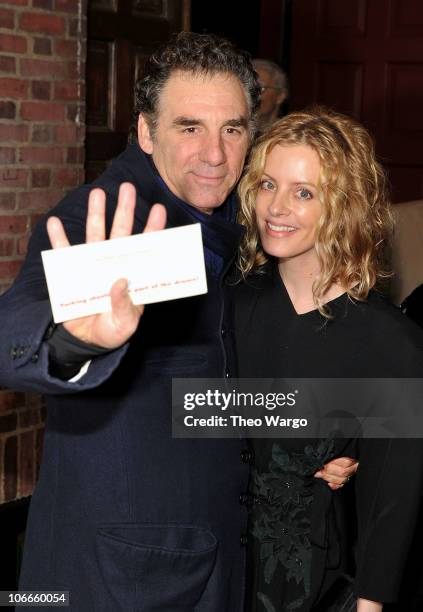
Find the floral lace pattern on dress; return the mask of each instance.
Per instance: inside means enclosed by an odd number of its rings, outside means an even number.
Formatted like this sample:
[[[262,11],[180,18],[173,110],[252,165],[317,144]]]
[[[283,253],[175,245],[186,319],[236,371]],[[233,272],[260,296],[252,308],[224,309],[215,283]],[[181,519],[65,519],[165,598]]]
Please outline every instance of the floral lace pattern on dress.
[[[260,567],[263,572],[265,584],[270,584],[280,563],[286,571],[284,573],[286,581],[294,580],[299,588],[300,596],[286,604],[285,610],[289,612],[297,610],[304,604],[310,593],[311,571],[310,515],[313,498],[313,476],[334,454],[334,440],[322,440],[314,446],[308,444],[301,453],[285,451],[279,443],[274,443],[272,447],[272,456],[269,462],[267,472],[260,472],[253,468],[249,490],[250,494],[250,508],[251,516],[250,533],[260,542]],[[280,604],[271,601],[265,593],[258,592],[257,597],[267,612],[281,611]]]

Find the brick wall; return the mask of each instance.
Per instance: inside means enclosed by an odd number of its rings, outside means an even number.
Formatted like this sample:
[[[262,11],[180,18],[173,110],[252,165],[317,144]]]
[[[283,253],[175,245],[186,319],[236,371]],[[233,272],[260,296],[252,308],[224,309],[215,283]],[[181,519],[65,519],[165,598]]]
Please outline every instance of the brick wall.
[[[85,93],[86,0],[11,0],[0,2],[0,293],[6,290],[19,270],[26,251],[28,238],[41,215],[59,201],[68,190],[83,182]],[[39,396],[0,389],[0,503],[31,494],[37,473],[41,454],[44,413],[43,401]]]

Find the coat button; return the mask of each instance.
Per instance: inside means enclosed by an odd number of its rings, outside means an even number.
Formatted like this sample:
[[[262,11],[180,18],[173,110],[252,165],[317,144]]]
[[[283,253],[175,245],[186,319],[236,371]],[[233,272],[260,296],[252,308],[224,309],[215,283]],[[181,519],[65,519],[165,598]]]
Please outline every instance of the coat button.
[[[231,373],[229,369],[226,369],[225,376],[226,378],[230,378],[231,377]]]
[[[253,458],[253,455],[251,451],[245,449],[241,451],[241,461],[244,463],[251,463]]]
[[[246,534],[242,534],[240,538],[240,545],[242,546],[246,546],[248,543],[248,538]]]
[[[17,353],[18,354],[16,347],[13,347],[10,352],[10,356],[14,361],[17,357]]]
[[[241,495],[240,493],[239,500],[240,504],[245,505],[249,500],[249,494],[247,493],[242,493]]]
[[[221,335],[223,338],[226,334],[226,330],[227,329],[223,328],[221,330]]]
[[[31,357],[30,361],[33,363],[36,363],[37,362],[39,358],[39,354],[38,353],[34,353]]]

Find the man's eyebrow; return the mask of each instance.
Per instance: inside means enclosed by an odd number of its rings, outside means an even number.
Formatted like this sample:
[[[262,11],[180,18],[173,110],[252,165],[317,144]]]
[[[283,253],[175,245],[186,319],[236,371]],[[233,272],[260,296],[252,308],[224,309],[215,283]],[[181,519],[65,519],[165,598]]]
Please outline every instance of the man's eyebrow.
[[[176,126],[188,127],[191,126],[200,125],[203,123],[200,119],[191,117],[183,116],[179,116],[174,119],[172,123]]]
[[[187,127],[201,125],[205,123],[200,119],[196,118],[187,116],[178,116],[173,120],[172,124],[178,127]],[[229,119],[223,122],[223,125],[231,127],[248,127],[248,120],[244,117],[235,118]]]
[[[243,127],[247,128],[248,126],[248,122],[246,118],[247,117],[239,117],[241,118],[231,119],[227,121],[223,124],[231,127]]]

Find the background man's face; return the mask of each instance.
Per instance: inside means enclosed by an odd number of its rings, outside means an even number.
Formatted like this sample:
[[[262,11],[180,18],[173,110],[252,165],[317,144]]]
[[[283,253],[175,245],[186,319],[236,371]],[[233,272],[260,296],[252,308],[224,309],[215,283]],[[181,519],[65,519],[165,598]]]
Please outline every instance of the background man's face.
[[[151,154],[158,171],[172,192],[190,205],[204,212],[211,213],[213,209],[221,205],[232,190],[240,177],[249,143],[247,100],[241,82],[233,75],[224,73],[213,75],[195,75],[189,72],[175,71],[168,80],[160,96],[157,127],[153,137],[145,120],[140,116],[138,134],[139,144],[144,151]]]
[[[260,67],[255,68],[257,73],[260,86],[265,88],[261,93],[259,114],[264,117],[270,117],[279,107],[285,96],[280,89],[275,89],[275,83],[268,72]]]

